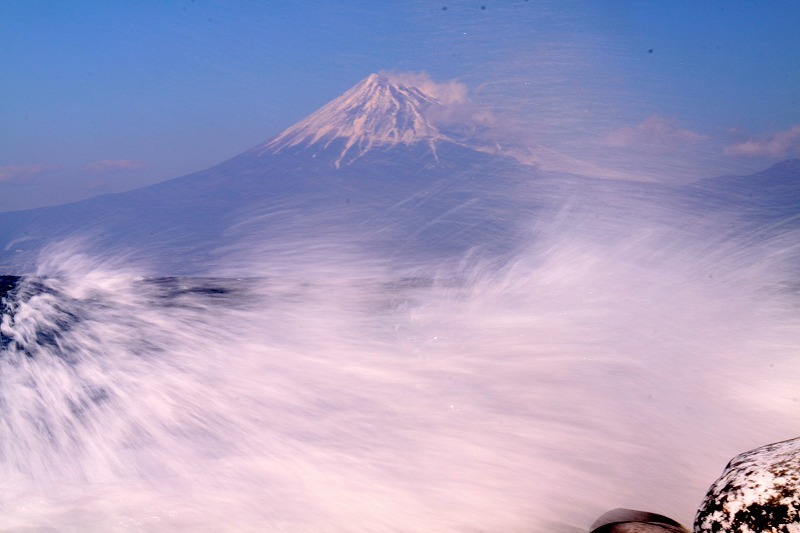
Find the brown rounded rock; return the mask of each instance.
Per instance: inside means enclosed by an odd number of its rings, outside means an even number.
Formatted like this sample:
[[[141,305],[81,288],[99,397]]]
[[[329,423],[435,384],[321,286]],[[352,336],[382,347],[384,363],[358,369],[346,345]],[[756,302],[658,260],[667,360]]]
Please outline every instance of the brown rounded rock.
[[[628,509],[618,508],[604,514],[591,525],[590,533],[690,533],[677,522],[667,517],[658,514]]]

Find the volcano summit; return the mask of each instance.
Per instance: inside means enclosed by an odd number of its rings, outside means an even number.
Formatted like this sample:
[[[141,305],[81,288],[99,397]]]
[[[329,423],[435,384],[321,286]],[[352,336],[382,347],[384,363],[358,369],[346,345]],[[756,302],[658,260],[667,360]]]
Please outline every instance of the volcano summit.
[[[344,162],[351,162],[374,147],[391,147],[399,144],[410,145],[421,142],[428,144],[435,155],[435,141],[448,139],[426,118],[430,108],[442,107],[437,99],[417,88],[399,83],[391,83],[384,75],[372,74],[342,95],[300,122],[292,126],[273,139],[254,149],[259,153],[276,154],[293,147],[328,149],[335,143],[343,146],[335,163],[337,168]]]

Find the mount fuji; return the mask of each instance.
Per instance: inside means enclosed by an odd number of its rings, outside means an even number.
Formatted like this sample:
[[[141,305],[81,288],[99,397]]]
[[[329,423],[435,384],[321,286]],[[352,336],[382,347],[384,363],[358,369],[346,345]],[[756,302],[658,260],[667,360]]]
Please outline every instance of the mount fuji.
[[[513,212],[534,207],[537,202],[520,202],[521,197],[535,198],[526,189],[538,175],[535,169],[510,158],[487,154],[452,141],[426,117],[441,105],[437,99],[419,89],[373,74],[327,105],[270,140],[207,170],[128,192],[101,196],[70,204],[24,211],[0,213],[0,268],[7,272],[23,272],[31,269],[40,250],[50,242],[77,237],[92,250],[115,251],[143,260],[161,273],[188,274],[201,272],[223,247],[244,233],[268,241],[357,239],[397,254],[462,252],[475,247],[506,248],[513,244]]]
[[[431,120],[444,106],[437,98],[419,88],[373,73],[336,99],[268,141],[211,168],[140,189],[47,208],[0,213],[0,270],[7,273],[31,272],[42,249],[51,243],[77,238],[90,252],[119,254],[141,261],[160,274],[188,275],[206,272],[234,242],[267,243],[283,246],[367,246],[394,257],[452,256],[474,250],[494,254],[513,249],[527,234],[536,211],[578,191],[589,209],[602,198],[637,196],[657,198],[666,188],[657,184],[611,181],[542,171],[512,157],[452,139]],[[707,181],[699,196],[728,199],[715,193],[730,180]]]
[[[401,84],[393,84],[385,77],[373,73],[341,96],[263,145],[254,149],[257,154],[276,154],[294,147],[320,147],[327,150],[332,146],[339,154],[333,165],[339,169],[343,161],[350,163],[374,148],[425,143],[436,156],[436,142],[448,140],[426,117],[430,108],[441,108],[438,100],[416,88]]]

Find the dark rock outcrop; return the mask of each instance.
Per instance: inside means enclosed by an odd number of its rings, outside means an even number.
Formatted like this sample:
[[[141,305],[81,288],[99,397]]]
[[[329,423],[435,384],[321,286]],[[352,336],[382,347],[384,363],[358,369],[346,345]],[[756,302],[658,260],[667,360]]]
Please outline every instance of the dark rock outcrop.
[[[590,533],[689,533],[686,529],[674,520],[658,514],[621,508],[617,508],[604,514],[591,525]]]

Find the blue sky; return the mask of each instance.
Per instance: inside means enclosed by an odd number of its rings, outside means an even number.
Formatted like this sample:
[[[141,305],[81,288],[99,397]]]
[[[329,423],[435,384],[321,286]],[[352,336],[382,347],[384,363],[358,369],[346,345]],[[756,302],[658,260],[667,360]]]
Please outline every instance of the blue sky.
[[[485,118],[493,141],[529,146],[544,166],[677,182],[727,172],[748,172],[800,154],[800,3],[772,1],[593,1],[487,0],[375,2],[363,1],[242,2],[192,1],[8,1],[0,3],[0,117],[0,211],[59,203],[157,182],[211,166],[273,136],[375,71],[424,73],[437,83],[456,82],[468,91],[468,110]]]

